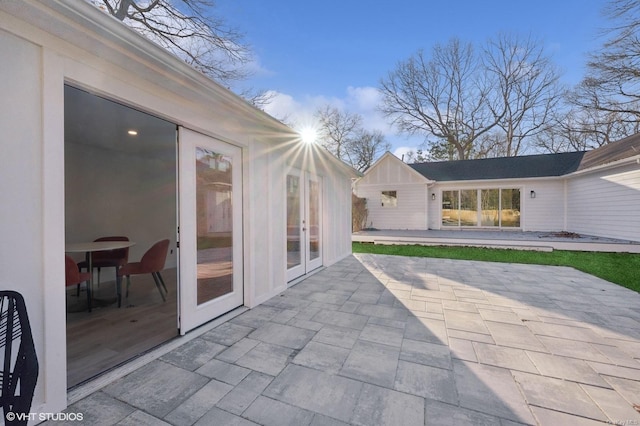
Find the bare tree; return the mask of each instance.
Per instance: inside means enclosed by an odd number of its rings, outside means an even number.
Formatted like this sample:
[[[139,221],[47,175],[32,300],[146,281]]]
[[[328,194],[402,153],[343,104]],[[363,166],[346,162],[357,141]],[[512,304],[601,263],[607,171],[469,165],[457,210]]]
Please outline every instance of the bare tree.
[[[497,124],[501,131],[498,135],[494,131],[491,138],[495,143],[489,147],[489,152],[494,151],[492,155],[486,154],[484,156],[518,156],[526,146],[526,141],[533,139],[548,128],[550,124],[550,116],[561,100],[561,88],[558,81],[560,74],[556,67],[544,52],[540,42],[529,37],[523,38],[516,35],[501,34],[487,43],[483,57],[486,69],[497,81],[497,89],[500,102],[495,102],[500,108],[493,113],[502,117]]]
[[[455,38],[446,45],[435,45],[429,59],[421,51],[400,64],[381,81],[380,89],[383,96],[382,112],[403,132],[423,135],[430,147],[430,157],[437,159],[465,159],[490,155],[517,155],[523,150],[525,141],[544,129],[548,116],[558,99],[557,72],[536,41],[512,36],[499,36],[487,44],[478,55],[471,44],[464,44]]]
[[[604,31],[604,35],[608,37],[601,49],[593,54],[587,65],[588,72],[583,81],[577,89],[577,96],[573,100],[578,106],[594,108],[601,111],[621,113],[634,116],[636,121],[640,120],[640,0],[610,0],[604,10],[604,16],[611,21],[612,25]]]
[[[320,138],[322,145],[338,158],[344,160],[348,160],[347,146],[353,138],[357,136],[362,126],[363,119],[359,114],[355,114],[343,111],[333,106],[328,105],[317,110],[316,115],[320,128]]]
[[[453,39],[446,45],[435,44],[430,58],[426,57],[423,51],[418,52],[407,60],[401,63],[381,81],[380,88],[383,98],[382,112],[402,131],[412,134],[420,134],[431,140],[443,141],[454,149],[458,159],[465,159],[469,157],[477,138],[497,125],[499,120],[490,106],[489,89],[491,85],[482,80],[481,63],[478,59],[471,44],[463,44],[459,39]]]
[[[348,163],[352,165],[356,170],[363,172],[369,168],[381,154],[391,149],[391,145],[385,141],[384,136],[380,131],[374,131],[360,130],[355,138],[351,139],[347,147],[347,151]]]
[[[338,158],[346,162],[359,171],[363,171],[370,167],[381,154],[390,149],[390,145],[384,139],[384,135],[378,131],[370,131],[363,128],[363,118],[359,114],[343,111],[338,108],[327,105],[317,110],[316,117],[319,123],[319,135],[320,143]]]
[[[604,111],[594,108],[578,107],[574,105],[571,109],[554,114],[552,121],[553,125],[544,132],[538,135],[538,146],[546,151],[553,152],[582,151],[591,150],[636,133],[640,130],[640,123],[624,113],[609,111]]]
[[[428,161],[429,159],[428,155],[425,154],[421,148],[417,148],[416,151],[411,150],[407,152],[403,155],[402,159],[404,162],[409,164],[414,163],[420,163]]]
[[[248,47],[243,43],[241,33],[230,27],[221,19],[208,14],[214,7],[214,2],[209,0],[87,0],[177,56],[209,76],[224,84],[244,79],[248,74],[245,66],[251,58]]]

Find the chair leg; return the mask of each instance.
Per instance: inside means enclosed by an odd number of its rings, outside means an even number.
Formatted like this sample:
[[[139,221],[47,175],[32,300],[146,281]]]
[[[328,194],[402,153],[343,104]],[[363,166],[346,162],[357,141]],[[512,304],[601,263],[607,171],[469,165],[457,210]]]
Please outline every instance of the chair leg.
[[[130,284],[131,282],[130,275],[125,276],[127,277],[127,281],[126,296],[128,299],[129,291]]]
[[[164,281],[159,271],[156,273],[159,279],[161,284],[165,291],[165,294],[168,294],[168,291]]]
[[[90,281],[86,281],[85,283],[87,290],[87,296],[88,308],[88,312],[91,312],[92,310],[92,296],[90,286]]]
[[[118,308],[122,307],[121,306],[121,289],[122,277],[119,275],[117,275],[116,278],[116,290],[117,294]]]
[[[151,273],[153,277],[159,292],[160,293],[163,300],[163,301],[167,301],[166,300],[165,296],[162,290],[161,284],[156,274],[158,274],[157,272],[153,272]]]
[[[98,288],[100,288],[100,279],[101,269],[99,266],[97,269],[97,278]]]

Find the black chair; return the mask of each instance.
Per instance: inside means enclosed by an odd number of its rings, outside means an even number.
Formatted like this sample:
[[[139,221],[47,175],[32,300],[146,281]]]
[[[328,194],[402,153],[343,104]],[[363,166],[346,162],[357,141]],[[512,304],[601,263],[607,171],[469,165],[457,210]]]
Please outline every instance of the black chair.
[[[3,410],[3,417],[7,425],[26,425],[31,407],[39,370],[38,362],[24,299],[20,293],[13,291],[0,291],[0,342],[2,369],[0,380],[0,404]],[[16,414],[12,420],[7,419],[6,414],[10,412]]]

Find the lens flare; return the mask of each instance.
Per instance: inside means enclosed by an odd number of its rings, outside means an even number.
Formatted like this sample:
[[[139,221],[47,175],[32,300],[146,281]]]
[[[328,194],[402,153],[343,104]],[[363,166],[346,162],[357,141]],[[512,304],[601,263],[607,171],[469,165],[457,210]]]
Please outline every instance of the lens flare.
[[[312,127],[305,127],[299,132],[302,140],[305,144],[315,144],[317,140],[318,134],[316,130]]]

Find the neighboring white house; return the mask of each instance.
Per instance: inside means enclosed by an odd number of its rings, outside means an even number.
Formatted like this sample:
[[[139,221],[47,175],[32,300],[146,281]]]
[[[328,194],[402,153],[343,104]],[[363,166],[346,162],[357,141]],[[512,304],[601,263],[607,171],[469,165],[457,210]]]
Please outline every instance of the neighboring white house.
[[[406,164],[388,152],[384,155],[354,183],[355,194],[367,199],[368,216],[367,227],[382,229],[489,229],[535,231],[566,231],[598,236],[640,241],[640,133],[592,151],[471,160]]]
[[[77,0],[3,0],[0,5],[0,123],[2,130],[0,164],[0,227],[3,237],[0,243],[0,288],[20,291],[25,296],[40,365],[40,372],[32,412],[58,412],[67,406],[64,244],[89,241],[102,235],[128,235],[136,244],[130,249],[130,260],[137,261],[153,242],[166,238],[172,241],[166,267],[176,274],[178,293],[168,295],[179,300],[175,327],[182,334],[239,306],[254,307],[286,289],[289,281],[321,266],[330,265],[351,254],[351,180],[357,173],[317,146],[303,144],[296,132],[254,107],[86,2]],[[197,294],[198,260],[202,237],[225,240],[226,271],[232,271],[233,288],[226,294],[202,303]]]

